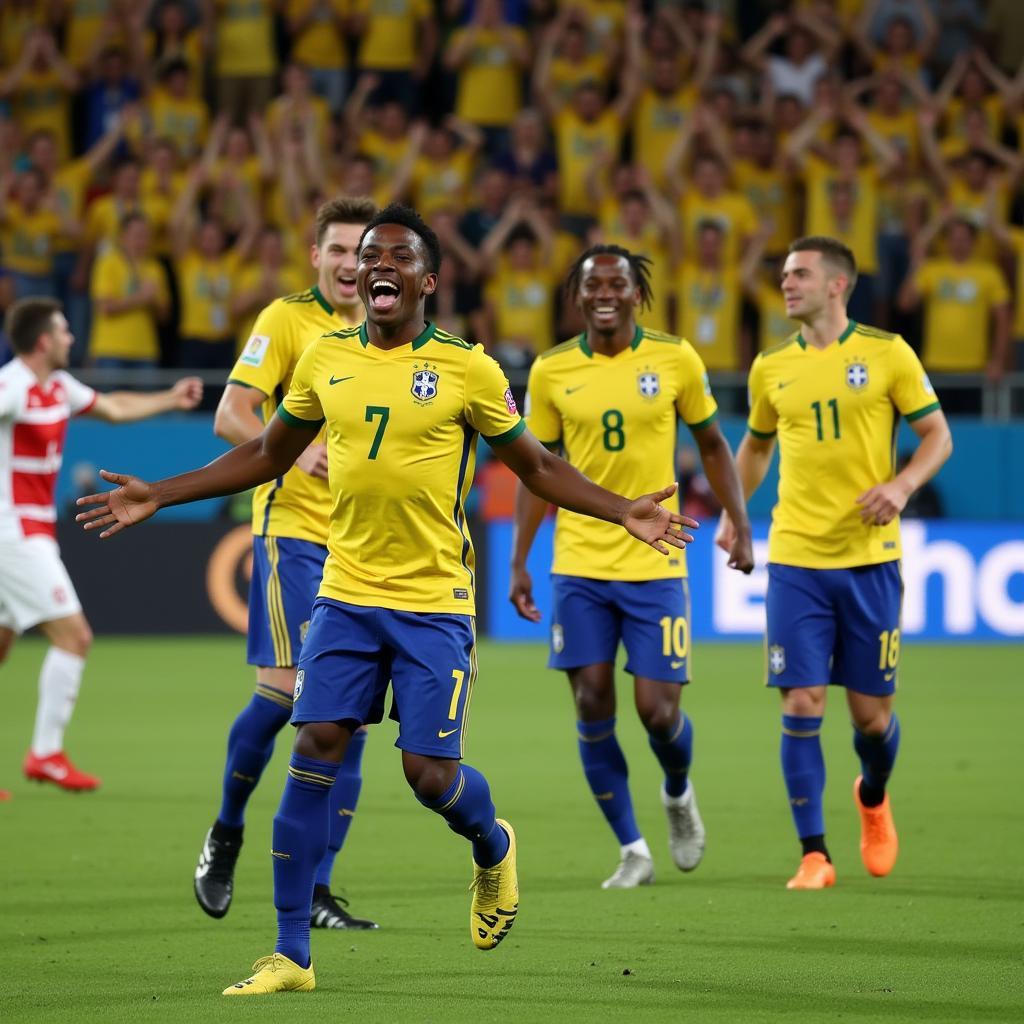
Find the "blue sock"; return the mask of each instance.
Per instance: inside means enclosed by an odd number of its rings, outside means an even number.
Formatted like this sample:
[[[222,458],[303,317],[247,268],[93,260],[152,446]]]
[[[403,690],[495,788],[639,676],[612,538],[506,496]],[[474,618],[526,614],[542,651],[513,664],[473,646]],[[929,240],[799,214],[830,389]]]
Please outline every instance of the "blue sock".
[[[665,789],[668,797],[681,797],[687,789],[688,772],[692,757],[693,729],[691,720],[680,709],[678,719],[666,735],[658,736],[653,733],[648,734],[649,744],[665,773]]]
[[[272,755],[276,735],[290,719],[292,711],[292,700],[288,695],[264,684],[257,684],[256,691],[250,702],[237,717],[229,733],[228,746],[222,789],[222,803],[217,819],[224,825],[241,828],[244,824],[244,813],[246,805]]]
[[[820,741],[821,717],[782,715],[781,758],[782,768],[794,822],[799,838],[825,835],[822,802],[825,779],[825,767]]]
[[[577,721],[579,751],[587,781],[598,805],[622,846],[642,838],[636,822],[628,786],[628,768],[614,731],[616,718],[606,720],[595,722]]]
[[[281,802],[273,824],[272,854],[273,858],[274,900],[278,922],[278,939],[275,949],[303,967],[310,964],[310,917],[315,873],[327,847],[329,827],[328,812],[330,793],[339,769],[338,764],[306,758],[293,753]]]
[[[352,735],[330,794],[329,835],[327,850],[318,868],[315,881],[316,885],[329,887],[335,859],[344,843],[355,813],[362,785],[362,761],[367,735],[365,731],[359,730]]]
[[[467,764],[462,764],[452,784],[442,796],[434,801],[420,800],[424,805],[442,816],[452,830],[470,840],[473,848],[473,859],[478,866],[485,868],[494,866],[504,858],[509,848],[509,837],[503,828],[497,824],[487,781],[481,773]]]
[[[889,726],[883,735],[866,735],[854,729],[854,748],[861,760],[862,772],[862,780],[860,788],[860,799],[865,806],[877,806],[884,801],[886,784],[891,774],[897,754],[900,740],[900,725],[896,715],[892,714]]]

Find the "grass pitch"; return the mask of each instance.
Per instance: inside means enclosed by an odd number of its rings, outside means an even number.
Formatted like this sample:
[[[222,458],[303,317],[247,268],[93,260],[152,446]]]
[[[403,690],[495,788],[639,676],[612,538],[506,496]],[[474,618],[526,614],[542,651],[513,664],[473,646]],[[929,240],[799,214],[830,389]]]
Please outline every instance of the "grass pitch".
[[[617,862],[617,847],[586,790],[577,756],[567,683],[543,667],[544,652],[536,647],[483,645],[467,758],[489,776],[499,813],[513,821],[520,840],[521,911],[513,933],[497,951],[479,953],[468,938],[469,849],[406,791],[390,722],[372,731],[361,805],[336,873],[356,912],[380,921],[379,933],[313,933],[318,989],[314,994],[225,1001],[219,993],[274,947],[269,833],[291,740],[285,734],[253,800],[231,913],[219,923],[204,916],[193,901],[191,875],[202,838],[215,813],[227,729],[252,688],[241,639],[138,640],[99,639],[91,657],[68,747],[82,766],[103,776],[102,791],[78,797],[23,781],[19,765],[30,735],[41,642],[24,640],[0,672],[5,706],[0,722],[0,781],[14,796],[0,807],[4,875],[0,904],[0,1020],[49,1022],[319,1020],[384,1022],[589,1021],[1020,1021],[1024,1015],[1024,905],[1020,722],[1024,716],[1019,650],[1008,647],[907,647],[899,701],[904,740],[892,793],[903,850],[891,877],[870,879],[859,863],[857,823],[849,791],[857,768],[840,694],[834,695],[825,730],[829,842],[839,875],[835,890],[792,894],[783,888],[798,859],[778,764],[778,700],[759,686],[762,652],[755,646],[701,645],[685,703],[696,724],[695,783],[710,837],[705,862],[691,876],[678,873],[668,857],[657,767],[632,709],[623,706],[619,722],[641,825],[657,859],[657,885],[632,892],[603,892],[598,887]]]

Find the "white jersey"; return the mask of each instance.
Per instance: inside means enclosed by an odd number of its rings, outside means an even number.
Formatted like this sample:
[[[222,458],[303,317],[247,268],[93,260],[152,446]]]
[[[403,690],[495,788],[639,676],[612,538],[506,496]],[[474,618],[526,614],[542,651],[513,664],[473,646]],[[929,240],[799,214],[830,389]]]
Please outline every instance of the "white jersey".
[[[42,534],[51,537],[56,535],[55,487],[62,460],[65,436],[69,418],[89,410],[96,401],[96,392],[62,370],[54,371],[43,385],[21,359],[16,358],[0,369],[0,538],[8,540]]]

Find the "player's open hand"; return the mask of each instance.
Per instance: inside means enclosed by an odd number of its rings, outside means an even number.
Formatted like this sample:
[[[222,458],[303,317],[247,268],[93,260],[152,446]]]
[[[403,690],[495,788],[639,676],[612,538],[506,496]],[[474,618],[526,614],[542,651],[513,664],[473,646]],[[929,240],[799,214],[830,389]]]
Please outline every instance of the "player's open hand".
[[[328,480],[328,465],[326,445],[319,443],[312,443],[304,450],[296,460],[295,466],[310,475],[324,480]]]
[[[195,408],[202,399],[203,391],[203,383],[199,377],[192,376],[180,379],[172,386],[171,391],[177,408],[183,410],[190,410]]]
[[[900,481],[894,479],[875,486],[858,496],[856,501],[860,508],[860,517],[865,524],[883,526],[892,521],[904,508],[911,494]]]
[[[622,524],[631,535],[648,544],[664,555],[669,553],[669,546],[683,548],[694,539],[692,535],[684,531],[682,527],[696,529],[700,525],[690,517],[671,512],[659,503],[675,494],[678,485],[674,483],[661,491],[639,497],[632,502],[627,511]]]
[[[526,569],[513,567],[511,573],[509,599],[515,608],[519,616],[529,621],[536,623],[541,621],[541,613],[534,603],[532,592],[532,578]]]
[[[100,470],[100,475],[104,480],[119,485],[113,490],[81,497],[75,502],[79,506],[94,506],[76,516],[76,521],[83,523],[83,528],[87,531],[104,528],[99,538],[105,539],[128,527],[141,523],[155,514],[159,506],[154,498],[151,485],[137,477]]]

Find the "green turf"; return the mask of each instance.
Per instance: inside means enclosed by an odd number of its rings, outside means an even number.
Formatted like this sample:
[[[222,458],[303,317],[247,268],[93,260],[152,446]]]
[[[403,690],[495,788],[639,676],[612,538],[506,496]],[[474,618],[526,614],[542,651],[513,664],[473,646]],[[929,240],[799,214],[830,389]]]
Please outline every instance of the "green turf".
[[[702,645],[697,654],[698,681],[685,696],[697,726],[695,779],[710,838],[706,860],[692,876],[678,874],[667,857],[656,767],[633,713],[620,716],[641,825],[656,854],[658,884],[633,892],[602,892],[597,885],[614,868],[618,849],[591,802],[578,764],[567,687],[536,647],[483,645],[467,755],[490,779],[499,811],[516,825],[520,840],[521,912],[511,937],[486,955],[471,948],[467,926],[469,857],[466,845],[406,792],[389,723],[371,734],[360,813],[339,863],[354,911],[380,920],[378,934],[315,934],[316,994],[225,1002],[218,993],[273,947],[269,826],[281,789],[287,744],[282,744],[252,803],[232,913],[220,923],[204,917],[193,901],[190,877],[201,839],[215,811],[226,729],[250,688],[240,640],[132,641],[100,638],[92,655],[68,747],[82,765],[105,779],[99,794],[74,796],[22,781],[18,768],[31,728],[40,642],[24,641],[1,671],[0,780],[14,795],[0,809],[4,880],[0,900],[0,1020],[54,1022],[267,1020],[272,1021],[603,1021],[1020,1021],[1024,1004],[1020,723],[1024,715],[1018,651],[1005,647],[907,647],[900,696],[904,743],[893,792],[903,851],[892,877],[872,881],[859,864],[850,786],[856,770],[844,711],[836,701],[824,732],[830,774],[826,811],[839,885],[824,893],[788,893],[782,886],[798,860],[777,763],[778,701],[759,687],[761,652],[755,647]]]

